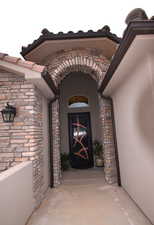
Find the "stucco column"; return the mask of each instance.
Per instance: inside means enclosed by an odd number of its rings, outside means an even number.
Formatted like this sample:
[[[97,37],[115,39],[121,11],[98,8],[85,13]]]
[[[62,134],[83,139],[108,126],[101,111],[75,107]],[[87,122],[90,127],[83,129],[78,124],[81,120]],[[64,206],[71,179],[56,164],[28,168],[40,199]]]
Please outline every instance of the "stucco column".
[[[59,98],[52,103],[52,132],[53,142],[52,140],[53,148],[53,171],[54,183],[54,187],[55,187],[60,184],[61,171],[60,154],[60,129],[59,112]]]
[[[109,184],[112,184],[117,183],[117,169],[115,155],[115,145],[113,131],[112,109],[112,104],[110,99],[103,98],[100,96],[99,95],[100,113],[102,128],[102,140],[104,151],[104,170],[106,182]]]

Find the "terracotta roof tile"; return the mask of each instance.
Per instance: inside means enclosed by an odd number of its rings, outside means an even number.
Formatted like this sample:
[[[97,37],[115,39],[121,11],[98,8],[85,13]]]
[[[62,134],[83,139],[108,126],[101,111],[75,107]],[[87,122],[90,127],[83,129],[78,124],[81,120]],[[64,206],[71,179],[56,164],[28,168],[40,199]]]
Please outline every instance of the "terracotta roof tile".
[[[0,59],[2,59],[6,56],[8,55],[4,53],[0,53]]]
[[[0,59],[1,61],[5,61],[10,63],[15,64],[18,66],[30,69],[30,70],[42,73],[45,69],[45,66],[39,65],[34,63],[34,62],[23,60],[19,58],[10,56],[9,55],[4,53],[0,53]]]
[[[17,63],[19,66],[25,67],[31,69],[33,68],[31,67],[33,67],[35,63],[30,61],[25,61],[20,59]]]
[[[34,64],[32,68],[32,70],[42,73],[44,69],[44,66],[38,65],[39,64]]]
[[[16,62],[20,60],[20,58],[14,57],[12,57],[8,55],[6,55],[3,60],[9,62],[14,63],[18,63]]]

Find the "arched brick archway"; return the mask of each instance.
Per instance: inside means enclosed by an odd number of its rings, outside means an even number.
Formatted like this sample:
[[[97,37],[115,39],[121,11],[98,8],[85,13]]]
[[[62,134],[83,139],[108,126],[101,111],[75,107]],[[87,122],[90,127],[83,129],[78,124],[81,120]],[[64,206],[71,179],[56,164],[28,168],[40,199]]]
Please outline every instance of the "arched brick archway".
[[[89,75],[95,80],[99,88],[101,82],[104,77],[109,65],[109,61],[104,57],[102,53],[96,54],[96,51],[88,49],[84,50],[80,50],[66,51],[57,53],[53,56],[49,57],[44,64],[47,66],[49,73],[57,88],[66,76],[72,72],[77,72],[79,71]],[[110,101],[99,96],[100,112],[100,118],[102,129],[102,141],[104,146],[105,176],[107,183],[111,184],[117,182],[117,177],[115,157],[114,140],[113,134],[112,117],[108,115],[111,113],[111,105]],[[59,97],[52,103],[52,119],[53,153],[53,168],[54,186],[57,186],[60,182],[61,173],[60,162],[60,130],[59,107]]]
[[[79,71],[88,74],[97,82],[98,86],[99,86],[105,75],[110,63],[108,59],[103,55],[103,53],[96,49],[78,49],[74,50],[70,50],[62,52],[58,52],[53,56],[48,57],[48,59],[46,59],[44,64],[47,66],[49,74],[57,87],[63,79],[70,73],[73,72],[77,72]]]

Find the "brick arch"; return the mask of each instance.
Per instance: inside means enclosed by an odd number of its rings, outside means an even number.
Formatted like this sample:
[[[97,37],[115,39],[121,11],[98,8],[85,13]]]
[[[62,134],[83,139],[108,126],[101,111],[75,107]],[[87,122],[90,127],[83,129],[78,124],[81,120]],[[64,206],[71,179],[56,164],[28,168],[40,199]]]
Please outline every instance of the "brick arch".
[[[104,77],[109,65],[109,60],[106,59],[101,51],[97,49],[76,49],[72,50],[67,50],[60,51],[46,58],[43,64],[47,67],[49,73],[57,88],[61,82],[66,76],[72,72],[77,72],[79,71],[84,73],[88,74],[97,82],[98,86],[100,85],[102,80]],[[112,122],[112,116],[109,117],[109,114],[111,114],[111,105],[109,101],[104,99],[99,95],[100,112],[100,116],[101,120],[100,121],[102,128],[102,141],[104,148],[104,160],[105,170],[104,168],[106,182],[110,184],[117,182],[117,178],[115,162],[114,143],[113,131]],[[60,146],[60,111],[59,106],[60,108],[59,98],[56,98],[52,104],[52,135],[53,139],[52,143],[53,155],[53,182],[55,187],[60,184],[61,179]]]
[[[52,76],[53,80],[55,81],[56,85],[59,85],[61,81],[62,80],[71,72],[78,72],[78,71],[89,74],[94,80],[98,83],[101,76],[102,76],[102,72],[100,67],[95,63],[93,59],[89,58],[87,59],[86,57],[80,56],[76,56],[69,59],[67,59],[62,62],[60,66],[59,64],[56,69],[53,71]]]
[[[81,49],[83,50],[76,49],[78,50],[73,50],[64,52],[62,53],[60,52],[51,57],[46,61],[46,65],[51,76],[56,86],[58,86],[65,77],[71,72],[82,72],[88,74],[97,82],[98,86],[99,86],[101,82],[104,77],[107,70],[109,66],[109,60],[106,59],[103,54],[99,52],[95,49]]]

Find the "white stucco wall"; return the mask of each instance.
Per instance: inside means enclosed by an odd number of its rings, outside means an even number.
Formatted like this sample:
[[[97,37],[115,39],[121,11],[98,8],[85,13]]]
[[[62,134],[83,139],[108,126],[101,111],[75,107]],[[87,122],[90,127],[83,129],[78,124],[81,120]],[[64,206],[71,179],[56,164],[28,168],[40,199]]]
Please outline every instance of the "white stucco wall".
[[[47,190],[49,186],[50,182],[50,170],[49,159],[50,161],[49,149],[50,145],[49,144],[49,121],[48,104],[48,100],[44,97],[42,95],[43,102],[42,106],[43,110],[43,192],[45,193]]]
[[[122,185],[124,188],[139,206],[151,221],[154,223],[154,193],[153,195],[154,187],[154,72],[154,66],[153,62],[154,58],[151,54],[150,56],[145,56],[132,70],[128,71],[123,70],[123,75],[125,74],[124,80],[117,86],[112,95],[114,106],[117,140],[120,164],[120,168]]]
[[[25,225],[27,220],[30,216],[32,213],[34,209],[33,189],[32,174],[32,163],[30,162],[23,162],[18,165],[7,170],[1,173],[0,178],[0,224],[5,225]]]
[[[64,152],[69,152],[69,145],[68,124],[68,113],[79,112],[90,112],[91,124],[92,135],[92,139],[95,140],[96,139],[101,141],[101,132],[100,121],[99,106],[97,92],[97,86],[96,84],[89,75],[75,72],[74,74],[67,77],[63,80],[61,85],[60,88],[60,119],[61,139],[61,151]],[[75,96],[79,96],[77,95],[88,97],[89,101],[89,107],[77,108],[69,108],[68,105],[68,101],[70,97]]]

